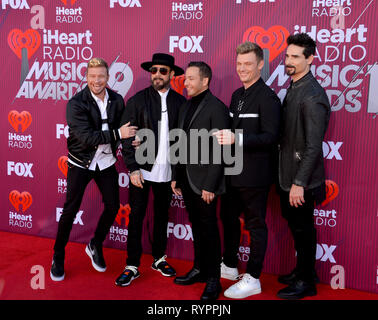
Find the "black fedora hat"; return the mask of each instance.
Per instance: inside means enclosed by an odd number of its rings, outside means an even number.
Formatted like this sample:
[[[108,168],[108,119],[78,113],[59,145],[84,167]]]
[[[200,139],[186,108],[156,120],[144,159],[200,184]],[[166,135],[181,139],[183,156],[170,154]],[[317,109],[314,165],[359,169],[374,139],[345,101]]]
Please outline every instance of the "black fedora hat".
[[[145,70],[150,72],[150,68],[154,65],[162,65],[170,67],[175,72],[175,76],[176,76],[184,74],[184,70],[174,64],[174,57],[168,54],[162,53],[155,53],[154,55],[153,53],[152,61],[148,61],[141,64],[141,67]]]

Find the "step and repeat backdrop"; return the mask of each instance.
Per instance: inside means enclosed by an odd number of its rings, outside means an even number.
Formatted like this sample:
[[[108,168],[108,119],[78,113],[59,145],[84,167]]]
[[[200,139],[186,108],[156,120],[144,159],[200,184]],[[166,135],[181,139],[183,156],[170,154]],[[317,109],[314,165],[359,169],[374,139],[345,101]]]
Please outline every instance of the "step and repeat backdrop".
[[[378,128],[377,1],[371,0],[226,0],[1,0],[0,23],[1,99],[0,168],[1,179],[0,230],[54,238],[66,195],[67,154],[66,141],[68,130],[65,118],[66,102],[85,86],[86,62],[93,57],[102,57],[111,65],[109,87],[121,94],[125,101],[138,91],[149,85],[149,74],[140,67],[141,62],[149,61],[155,51],[173,54],[177,65],[185,68],[189,61],[203,60],[212,67],[214,76],[211,85],[211,91],[228,106],[233,91],[241,86],[236,71],[236,46],[246,40],[257,42],[264,50],[263,79],[273,88],[282,100],[291,81],[284,71],[284,56],[287,36],[292,33],[305,32],[315,39],[318,45],[312,71],[327,93],[333,110],[323,149],[327,178],[327,199],[313,211],[318,232],[316,266],[321,281],[340,289],[347,287],[378,293],[378,165]],[[269,231],[269,244],[263,272],[277,274],[291,271],[295,262],[295,249],[286,223],[281,216],[278,197],[272,187],[267,216]],[[173,195],[167,232],[169,257],[192,260],[193,256],[192,244],[193,238],[183,199]],[[128,202],[129,175],[119,150],[117,164],[121,202],[120,209],[104,245],[121,249],[119,254],[126,256],[126,249],[130,208]],[[69,240],[86,243],[91,237],[102,209],[101,195],[93,181],[88,187]],[[153,216],[151,204],[146,215],[143,243],[145,252],[150,253]],[[249,234],[243,230],[239,249],[240,269],[244,268],[249,258]],[[172,79],[172,88],[186,95],[182,76]]]

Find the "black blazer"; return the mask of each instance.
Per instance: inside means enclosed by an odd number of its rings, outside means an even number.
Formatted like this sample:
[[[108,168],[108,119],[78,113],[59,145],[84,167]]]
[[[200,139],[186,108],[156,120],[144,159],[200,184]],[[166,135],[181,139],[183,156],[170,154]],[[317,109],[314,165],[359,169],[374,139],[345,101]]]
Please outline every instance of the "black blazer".
[[[281,103],[274,91],[267,86],[261,78],[246,90],[243,87],[238,89],[233,93],[229,110],[232,123],[232,129],[242,129],[243,165],[242,171],[239,175],[227,176],[228,181],[232,186],[243,187],[258,187],[269,186],[277,176],[277,146],[279,135],[281,112]],[[245,101],[240,111],[238,109],[240,101]],[[235,144],[239,144],[239,135],[237,135]]]
[[[110,89],[107,90],[109,96],[107,108],[107,119],[109,130],[102,131],[102,124],[101,113],[95,100],[94,100],[87,85],[86,87],[71,98],[67,104],[66,111],[66,117],[69,128],[69,136],[67,140],[67,147],[69,152],[68,156],[70,160],[83,167],[88,168],[96,152],[98,145],[111,143],[113,153],[116,158],[116,151],[120,141],[118,130],[121,126],[121,119],[125,109],[123,97]]]
[[[125,112],[123,116],[122,123],[126,123],[130,121],[131,125],[136,126],[140,129],[150,129],[153,131],[155,139],[155,160],[158,152],[159,135],[158,132],[158,123],[161,119],[161,98],[158,92],[151,86],[138,92],[127,101]],[[177,128],[179,111],[182,104],[186,101],[185,97],[181,95],[172,89],[170,89],[167,98],[167,106],[169,130]],[[122,140],[122,152],[125,163],[129,171],[132,172],[141,168],[151,172],[154,163],[138,164],[135,158],[135,149],[131,144],[134,138],[130,138]],[[141,141],[142,143],[146,141],[146,139]]]
[[[207,164],[202,158],[200,153],[202,140],[198,144],[197,154],[199,155],[197,163],[189,163],[191,142],[190,129],[205,129],[209,132],[214,129],[222,129],[229,128],[229,123],[228,108],[217,98],[209,91],[200,103],[196,111],[193,115],[186,133],[188,150],[188,163],[185,165],[179,164],[173,167],[172,180],[176,180],[178,188],[182,184],[183,174],[185,174],[193,191],[198,194],[202,194],[202,190],[215,193],[217,195],[221,194],[225,192],[225,188],[224,167],[222,163],[218,164],[213,157],[212,152],[214,143],[218,143],[215,137],[208,139],[205,146],[209,151],[209,158]],[[179,117],[179,128],[183,129],[186,115],[190,101],[187,101],[182,107]]]

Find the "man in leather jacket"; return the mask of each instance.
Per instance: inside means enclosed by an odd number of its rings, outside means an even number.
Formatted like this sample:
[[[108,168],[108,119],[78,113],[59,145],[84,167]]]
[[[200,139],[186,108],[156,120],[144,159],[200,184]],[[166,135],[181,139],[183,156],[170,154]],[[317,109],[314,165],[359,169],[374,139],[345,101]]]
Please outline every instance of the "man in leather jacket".
[[[280,276],[277,281],[290,285],[278,292],[278,297],[286,299],[298,299],[308,296],[316,295],[316,288],[315,283],[316,231],[313,219],[314,204],[323,201],[325,197],[325,180],[324,163],[322,149],[322,142],[327,129],[330,116],[330,106],[326,93],[311,73],[310,68],[314,58],[316,44],[314,40],[305,33],[288,36],[287,42],[288,46],[285,61],[286,72],[292,80],[283,103],[283,121],[281,129],[279,156],[279,173],[280,195],[282,214],[287,221],[294,240],[294,245],[297,252],[297,262],[296,267],[290,274]]]
[[[73,223],[80,206],[86,187],[90,181],[94,179],[102,195],[104,210],[100,218],[93,237],[85,250],[89,257],[95,270],[102,272],[106,271],[106,266],[102,250],[102,244],[119,210],[119,195],[118,174],[115,167],[116,157],[116,151],[121,139],[135,137],[136,127],[126,124],[121,127],[121,119],[125,109],[124,101],[121,95],[106,87],[109,77],[108,64],[102,58],[93,58],[88,63],[86,78],[88,85],[69,100],[66,110],[67,123],[69,127],[69,136],[67,140],[68,154],[67,193],[62,215],[60,219],[55,243],[53,261],[50,274],[51,279],[55,281],[62,281],[65,275],[64,270],[65,247],[68,242]]]

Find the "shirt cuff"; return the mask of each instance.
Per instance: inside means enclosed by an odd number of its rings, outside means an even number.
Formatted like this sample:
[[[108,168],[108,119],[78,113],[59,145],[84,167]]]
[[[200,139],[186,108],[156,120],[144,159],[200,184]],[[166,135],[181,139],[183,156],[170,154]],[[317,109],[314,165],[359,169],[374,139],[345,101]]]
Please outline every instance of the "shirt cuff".
[[[241,133],[239,133],[238,136],[239,137],[238,142],[239,146],[242,147],[243,145],[243,134]]]

